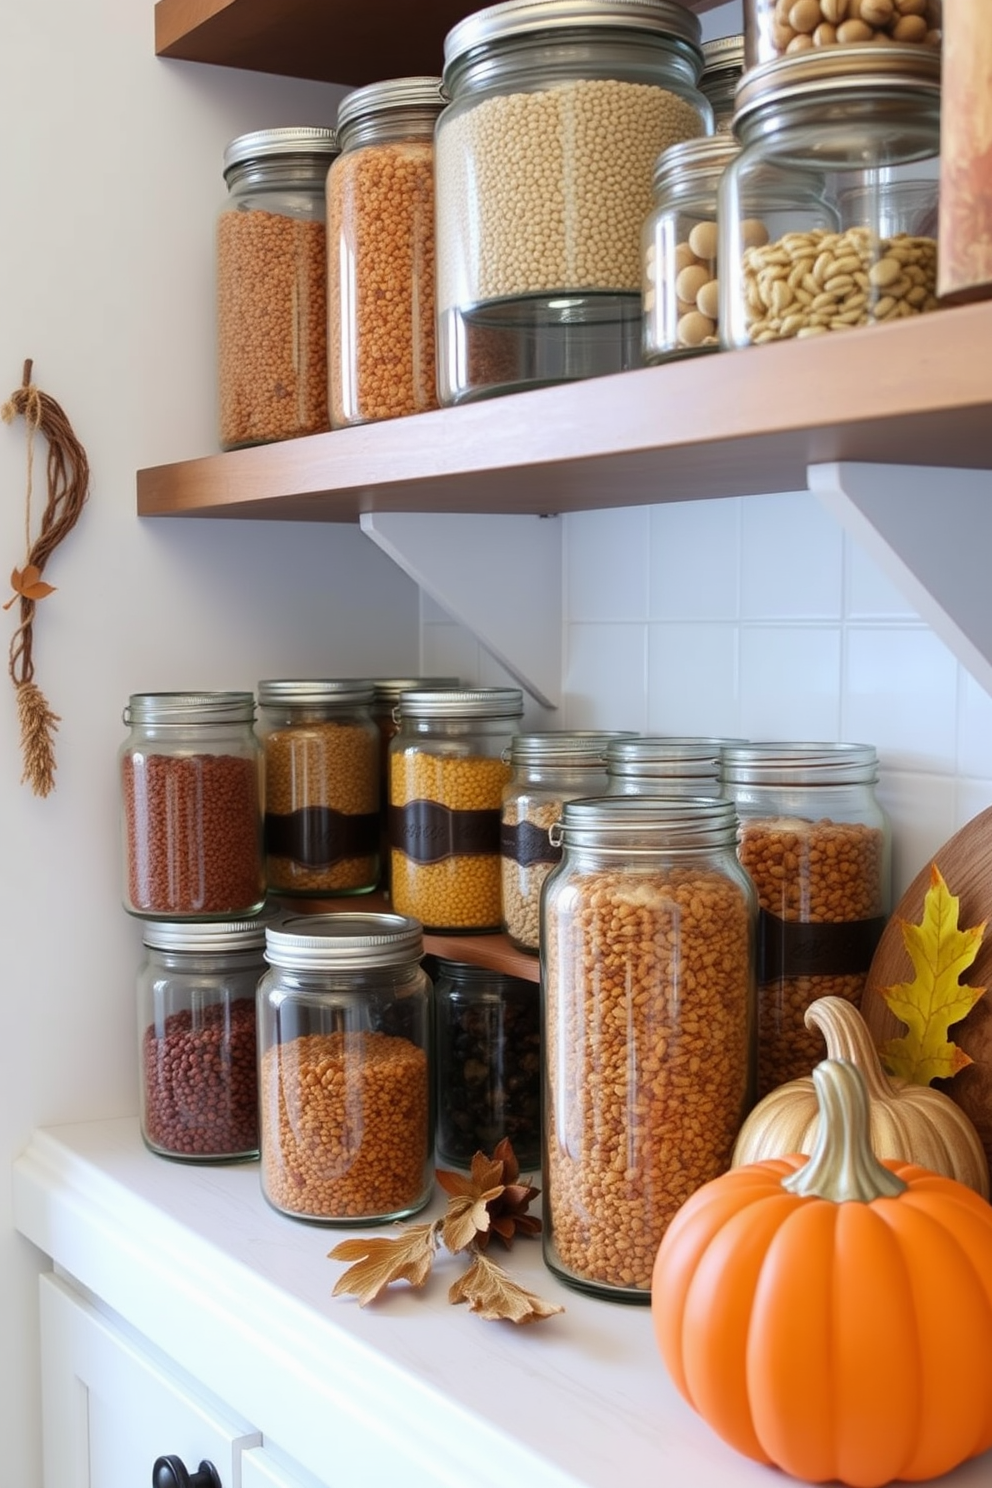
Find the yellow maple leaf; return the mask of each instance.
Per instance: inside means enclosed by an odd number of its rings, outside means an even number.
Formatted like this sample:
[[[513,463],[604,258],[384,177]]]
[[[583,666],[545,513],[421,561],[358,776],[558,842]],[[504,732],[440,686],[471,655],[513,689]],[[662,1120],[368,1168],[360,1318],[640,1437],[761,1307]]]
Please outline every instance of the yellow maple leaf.
[[[961,983],[959,979],[975,960],[987,923],[963,930],[958,926],[959,899],[951,894],[935,863],[931,865],[931,882],[925,898],[921,923],[901,922],[904,943],[915,970],[915,979],[879,990],[890,1011],[909,1029],[906,1035],[888,1040],[878,1049],[888,1073],[916,1084],[926,1085],[936,1078],[950,1078],[973,1060],[947,1037],[949,1027],[963,1019],[986,990]]]

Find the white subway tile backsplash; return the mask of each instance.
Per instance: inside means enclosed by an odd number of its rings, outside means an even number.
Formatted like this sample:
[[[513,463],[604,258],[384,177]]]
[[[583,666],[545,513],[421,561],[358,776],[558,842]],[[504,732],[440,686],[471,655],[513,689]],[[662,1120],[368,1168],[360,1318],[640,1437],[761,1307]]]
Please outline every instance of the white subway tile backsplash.
[[[957,731],[958,748],[956,766],[961,775],[988,778],[992,778],[992,698],[962,666],[959,670],[959,709]]]
[[[919,872],[931,862],[940,847],[964,823],[957,820],[954,782],[948,778],[938,778],[926,773],[897,771],[889,768],[883,756],[876,794],[889,819],[892,830],[892,903],[893,907]]]
[[[676,733],[720,737],[739,736],[738,628],[736,624],[653,624],[648,627],[646,732],[653,733]]]
[[[942,775],[954,773],[956,754],[958,664],[941,640],[925,627],[850,627],[846,633],[845,675],[842,715],[844,733],[847,738],[875,744],[894,767]]]
[[[564,525],[564,578],[566,613],[572,621],[582,622],[612,620],[645,621],[648,614],[648,539],[650,507],[634,507],[608,511],[594,511],[569,514]]]
[[[845,566],[845,593],[844,614],[848,620],[896,620],[919,621],[919,614],[898,588],[876,563],[848,534],[844,537]]]
[[[740,735],[752,739],[835,740],[839,737],[841,656],[841,633],[839,627],[801,625],[745,626],[740,631]]]
[[[565,704],[561,726],[571,728],[631,729],[640,732],[647,732],[647,701],[645,677],[646,628],[641,624],[583,624],[569,625],[567,639],[564,690]]]
[[[741,499],[669,503],[650,509],[648,605],[651,620],[736,620],[739,613],[741,545],[740,541]]]
[[[748,499],[743,502],[741,540],[741,613],[743,620],[777,620],[789,618],[816,620],[839,619],[842,613],[843,535],[835,520],[808,491]]]

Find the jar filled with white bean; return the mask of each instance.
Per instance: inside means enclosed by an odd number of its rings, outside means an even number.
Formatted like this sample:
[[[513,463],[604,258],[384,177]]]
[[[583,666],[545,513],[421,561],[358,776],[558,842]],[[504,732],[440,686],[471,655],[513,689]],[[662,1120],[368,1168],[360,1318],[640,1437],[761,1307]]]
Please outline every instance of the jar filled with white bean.
[[[942,38],[942,0],[745,0],[744,11],[747,64],[749,68],[783,55],[838,46],[891,43],[920,46],[939,51]]]
[[[703,63],[698,18],[681,4],[666,0],[506,0],[463,19],[446,36],[443,85],[451,101],[440,117],[436,138],[437,289],[439,394],[443,404],[622,370],[641,365],[641,230],[652,201],[652,171],[659,152],[671,143],[713,132],[713,111],[697,86]]]
[[[940,54],[932,47],[892,44],[802,50],[748,71],[738,90],[734,129],[742,148],[723,173],[718,200],[720,272],[720,343],[734,347],[822,335],[895,321],[937,309],[937,204],[940,137]]]
[[[644,230],[643,326],[643,358],[648,364],[719,348],[717,252],[718,242],[717,205],[719,183],[724,170],[739,150],[732,136],[720,134],[671,146],[660,154],[654,171],[654,209],[646,219]]]

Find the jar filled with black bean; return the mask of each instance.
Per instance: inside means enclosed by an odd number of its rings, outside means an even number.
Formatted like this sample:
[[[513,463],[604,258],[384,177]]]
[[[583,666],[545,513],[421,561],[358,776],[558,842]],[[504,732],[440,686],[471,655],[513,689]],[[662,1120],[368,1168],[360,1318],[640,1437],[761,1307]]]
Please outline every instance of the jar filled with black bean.
[[[264,970],[265,921],[247,919],[225,922],[146,922],[143,935],[146,954],[137,981],[141,1130],[146,1146],[159,1155],[192,1163],[255,1158],[258,1153],[255,993]]]
[[[540,1166],[540,1016],[538,983],[478,966],[437,958],[435,989],[435,1061],[437,1117],[436,1137],[438,1161],[445,1165],[468,1168],[476,1151],[491,1152],[502,1139],[509,1138],[522,1169]]]

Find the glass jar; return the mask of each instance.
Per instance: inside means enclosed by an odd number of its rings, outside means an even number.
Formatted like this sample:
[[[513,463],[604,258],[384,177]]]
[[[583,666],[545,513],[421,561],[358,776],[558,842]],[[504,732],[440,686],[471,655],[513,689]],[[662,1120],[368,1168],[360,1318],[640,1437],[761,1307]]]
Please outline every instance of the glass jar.
[[[338,108],[338,130],[341,152],[327,176],[330,419],[334,428],[408,415],[437,407],[434,295],[435,243],[434,198],[434,125],[443,105],[438,77],[412,77],[373,83],[345,95]]]
[[[744,0],[745,57],[749,69],[784,55],[839,46],[890,43],[920,46],[939,51],[941,44],[942,0]]]
[[[671,142],[712,132],[712,110],[696,86],[702,65],[699,21],[680,4],[665,0],[506,0],[462,19],[445,37],[444,87],[451,101],[437,124],[437,154],[439,391],[442,404],[616,371],[641,365],[641,228],[651,205],[651,174],[657,154]]]
[[[607,795],[686,796],[706,797],[724,795],[722,783],[721,745],[716,741],[673,740],[666,737],[641,736],[612,742],[606,752]]]
[[[379,734],[370,714],[375,689],[370,681],[349,680],[269,680],[258,682],[259,732],[264,754],[265,803],[264,824],[266,879],[271,893],[298,896],[361,894],[375,889],[379,879],[380,776],[379,771]]]
[[[582,1290],[619,1300],[648,1303],[655,1252],[672,1216],[696,1188],[727,1169],[739,1128],[753,1097],[754,888],[735,855],[737,817],[729,799],[613,798],[565,802],[557,835],[563,858],[545,882],[542,899],[544,1260],[562,1280]]]
[[[655,205],[644,225],[643,354],[646,363],[660,363],[671,358],[719,350],[718,189],[724,169],[737,154],[738,146],[731,136],[720,134],[672,146],[660,154],[654,172]]]
[[[709,101],[713,110],[715,131],[719,134],[730,132],[735,108],[735,92],[745,67],[745,39],[743,34],[715,38],[703,43],[703,69],[698,87]]]
[[[388,894],[389,878],[388,793],[388,771],[389,745],[398,730],[396,711],[402,691],[456,688],[461,686],[460,678],[442,676],[399,678],[371,678],[374,690],[371,713],[379,735],[380,789],[380,885]]]
[[[503,974],[489,968],[438,958],[434,990],[434,1060],[436,1083],[436,1151],[439,1164],[468,1169],[476,1152],[491,1153],[502,1139],[509,1139],[522,1171],[540,1166],[540,1108],[541,1086],[540,1035],[540,1000],[538,982]]]
[[[253,730],[254,697],[248,692],[134,693],[122,717],[130,731],[118,754],[124,870],[124,906],[131,914],[154,919],[227,919],[256,913],[264,903],[259,745]]]
[[[262,1193],[274,1208],[290,1216],[327,1224],[358,1225],[402,1219],[423,1208],[433,1188],[433,1125],[430,1068],[430,982],[422,966],[422,930],[418,922],[395,914],[347,913],[293,917],[266,929],[265,957],[270,966],[258,986],[259,1093]]]
[[[805,1028],[804,1011],[818,997],[834,994],[859,1006],[873,954],[890,909],[890,833],[884,813],[875,796],[878,766],[875,748],[863,744],[768,743],[728,749],[724,757],[724,782],[741,818],[739,856],[756,884],[760,908],[757,961],[758,989],[758,1097],[793,1079],[806,1076],[826,1053],[821,1033]]]
[[[217,224],[217,312],[220,445],[224,451],[328,430],[327,398],[325,176],[338,150],[335,130],[321,127],[287,127],[256,131],[233,139],[224,152],[223,173],[229,192]]]
[[[256,988],[264,972],[265,925],[261,919],[203,923],[147,921],[142,929],[146,954],[137,980],[141,1132],[144,1142],[154,1153],[190,1163],[256,1158],[259,1152],[257,1102]]]
[[[734,129],[743,147],[724,172],[719,195],[720,335],[723,345],[738,347],[880,324],[936,309],[940,82],[940,54],[931,47],[893,45],[841,46],[792,54],[748,72],[738,90]]]
[[[503,790],[511,770],[503,757],[524,704],[521,690],[511,688],[485,688],[470,690],[413,691],[402,694],[398,708],[400,729],[390,745],[389,776],[390,893],[396,911],[419,918],[428,930],[469,932],[499,930],[501,921],[500,878],[500,813]]]
[[[536,955],[539,951],[539,915],[541,888],[549,871],[560,860],[561,848],[551,844],[549,829],[559,820],[564,800],[606,793],[606,746],[617,734],[594,732],[548,732],[513,736],[508,756],[512,774],[503,792],[500,823],[502,929],[517,948]]]

